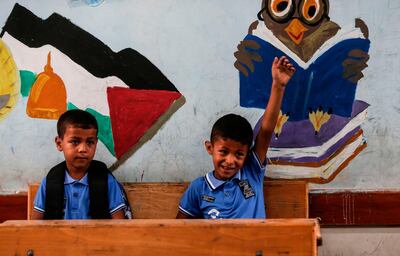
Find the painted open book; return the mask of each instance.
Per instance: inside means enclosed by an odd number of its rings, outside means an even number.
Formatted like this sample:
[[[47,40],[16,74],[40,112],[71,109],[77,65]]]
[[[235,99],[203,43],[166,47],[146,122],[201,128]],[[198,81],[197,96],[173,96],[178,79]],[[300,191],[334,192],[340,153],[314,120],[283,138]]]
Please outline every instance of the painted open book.
[[[354,50],[369,52],[370,41],[364,37],[359,28],[342,29],[319,48],[307,62],[303,61],[271,33],[262,23],[253,32],[245,37],[245,40],[251,40],[257,43],[260,47],[245,49],[261,56],[262,61],[254,61],[254,71],[246,75],[240,72],[240,103],[242,107],[264,109],[269,98],[272,84],[271,65],[274,57],[286,55],[296,68],[296,72],[287,85],[282,104],[281,111],[275,131],[275,135],[271,140],[267,158],[269,162],[266,174],[270,178],[293,179],[305,179],[321,183],[329,182],[359,153],[366,147],[361,126],[366,117],[368,104],[355,99],[357,83],[345,76],[343,63],[353,56],[349,53]],[[255,129],[255,135],[258,129],[258,123]]]

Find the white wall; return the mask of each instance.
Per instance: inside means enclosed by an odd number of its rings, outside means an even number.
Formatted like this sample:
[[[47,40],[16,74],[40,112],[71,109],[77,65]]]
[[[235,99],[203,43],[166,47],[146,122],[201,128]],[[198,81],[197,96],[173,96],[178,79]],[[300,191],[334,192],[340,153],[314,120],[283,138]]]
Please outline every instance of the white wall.
[[[175,181],[190,180],[210,170],[211,162],[203,147],[203,141],[208,138],[212,123],[224,113],[235,112],[244,115],[254,124],[261,114],[260,110],[246,109],[239,106],[239,88],[238,73],[233,66],[234,60],[233,54],[239,41],[246,35],[248,26],[255,18],[260,6],[260,1],[227,0],[110,0],[97,7],[82,6],[71,8],[65,0],[22,0],[18,2],[42,18],[47,18],[52,12],[57,12],[101,40],[115,51],[130,47],[137,50],[155,64],[174,84],[185,97],[187,102],[163,125],[157,134],[115,171],[116,176],[123,181]],[[365,76],[359,83],[357,98],[370,103],[369,116],[363,127],[369,146],[332,183],[317,187],[329,188],[376,189],[388,189],[397,187],[400,182],[398,159],[400,152],[400,90],[398,84],[400,80],[400,26],[400,0],[362,1],[331,0],[330,19],[341,25],[353,24],[355,17],[361,17],[369,27],[371,44],[369,66],[364,72]],[[24,108],[25,101],[21,97],[17,107],[5,120],[0,121],[0,192],[5,193],[26,189],[27,182],[40,180],[51,166],[63,158],[55,149],[52,139],[55,135],[55,122],[47,120],[30,120],[28,126]],[[4,23],[16,1],[0,1],[0,26]],[[104,148],[99,147],[100,156]]]
[[[322,228],[321,232],[322,238],[322,246],[318,247],[318,255],[323,256],[398,256],[400,253],[400,228],[396,227],[390,228]]]

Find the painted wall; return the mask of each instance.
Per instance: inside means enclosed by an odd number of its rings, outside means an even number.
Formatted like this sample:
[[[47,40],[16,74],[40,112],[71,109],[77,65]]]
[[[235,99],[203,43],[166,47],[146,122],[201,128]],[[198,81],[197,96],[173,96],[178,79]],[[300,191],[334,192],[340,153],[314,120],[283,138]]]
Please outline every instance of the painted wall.
[[[81,6],[71,7],[66,1],[17,1],[43,19],[55,12],[69,19],[75,24],[100,40],[116,52],[126,48],[136,49],[160,69],[186,99],[185,103],[170,117],[150,140],[145,143],[114,172],[121,181],[187,181],[204,174],[211,168],[212,164],[202,144],[209,136],[212,123],[223,114],[233,112],[244,115],[254,126],[263,111],[256,109],[239,107],[239,73],[233,66],[236,47],[246,34],[249,24],[256,19],[256,15],[260,8],[260,1],[247,2],[238,0],[208,1],[191,1],[177,0],[157,1],[109,0],[96,7]],[[400,42],[400,29],[398,25],[400,14],[400,2],[396,0],[372,1],[354,1],[336,0],[330,2],[330,18],[341,26],[352,25],[355,18],[361,17],[368,26],[371,44],[368,66],[364,71],[364,77],[359,81],[356,98],[369,102],[368,117],[362,126],[368,145],[330,184],[314,186],[319,188],[384,189],[396,188],[400,181],[400,175],[397,160],[400,150],[400,90],[397,85],[400,80],[400,51],[397,46]],[[56,134],[54,120],[27,119],[25,112],[26,99],[20,97],[15,109],[0,124],[0,192],[5,193],[26,189],[26,182],[40,181],[50,167],[62,159],[62,155],[56,151],[53,140]],[[0,4],[0,25],[4,24],[16,1],[7,1]],[[108,163],[114,161],[106,155],[107,149],[99,142],[97,158]]]

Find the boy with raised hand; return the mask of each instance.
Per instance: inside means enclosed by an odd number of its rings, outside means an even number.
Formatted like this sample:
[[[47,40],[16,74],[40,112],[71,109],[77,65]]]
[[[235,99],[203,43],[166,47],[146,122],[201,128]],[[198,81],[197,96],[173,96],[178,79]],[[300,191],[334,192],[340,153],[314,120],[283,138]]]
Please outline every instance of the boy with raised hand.
[[[57,149],[64,154],[65,161],[52,168],[43,180],[34,200],[34,208],[31,219],[124,219],[127,206],[123,191],[120,185],[109,171],[104,163],[92,159],[96,153],[98,127],[96,119],[88,112],[81,110],[70,110],[61,115],[57,123],[57,129],[58,135],[55,139]]]
[[[254,147],[252,147],[253,134],[252,127],[246,119],[234,114],[225,115],[216,121],[212,128],[210,141],[205,141],[205,146],[213,161],[214,170],[192,181],[190,185],[181,198],[177,218],[203,218],[207,219],[226,218],[266,218],[264,202],[263,185],[267,150],[277,121],[286,85],[296,70],[285,56],[279,58],[275,58],[272,64],[272,80],[271,95],[267,105],[259,132],[256,137]]]

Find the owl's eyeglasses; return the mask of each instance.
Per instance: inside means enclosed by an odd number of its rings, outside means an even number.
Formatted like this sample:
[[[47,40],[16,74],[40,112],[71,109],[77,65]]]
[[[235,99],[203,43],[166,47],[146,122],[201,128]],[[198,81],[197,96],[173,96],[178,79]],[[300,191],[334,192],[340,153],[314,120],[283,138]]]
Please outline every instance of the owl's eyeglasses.
[[[262,21],[264,21],[262,14],[265,11],[272,20],[276,22],[281,24],[286,23],[291,20],[295,18],[297,18],[307,25],[314,26],[318,25],[325,17],[328,21],[330,19],[328,15],[328,7],[327,3],[323,0],[324,4],[323,14],[318,17],[315,19],[308,20],[302,13],[303,12],[299,12],[299,15],[295,16],[296,11],[296,7],[293,3],[289,11],[285,16],[281,17],[276,16],[272,14],[268,7],[269,3],[266,3],[265,7],[260,10],[257,15],[257,18]],[[303,1],[300,1],[297,6],[297,8],[299,11],[301,6],[302,2]]]

